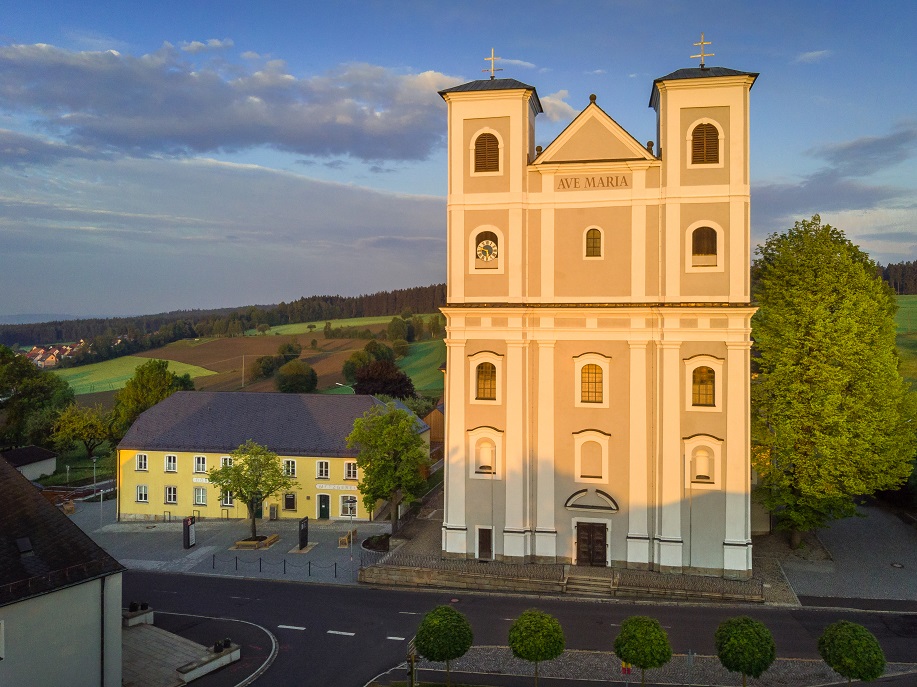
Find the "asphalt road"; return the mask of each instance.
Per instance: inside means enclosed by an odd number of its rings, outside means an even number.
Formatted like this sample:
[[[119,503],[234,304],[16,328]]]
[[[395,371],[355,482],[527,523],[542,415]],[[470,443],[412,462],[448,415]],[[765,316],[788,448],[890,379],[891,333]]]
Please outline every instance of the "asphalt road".
[[[358,687],[404,660],[407,641],[412,637],[424,613],[438,605],[451,603],[468,617],[474,631],[476,645],[505,645],[510,624],[524,609],[538,607],[561,620],[569,649],[610,651],[621,620],[631,615],[650,615],[659,619],[668,632],[673,651],[713,655],[713,631],[723,619],[745,613],[765,623],[775,636],[778,656],[786,658],[817,658],[817,639],[826,625],[843,618],[866,626],[879,640],[889,661],[913,661],[917,655],[917,615],[806,608],[782,609],[767,607],[578,601],[417,590],[399,591],[352,587],[129,571],[124,574],[124,600],[146,600],[158,611],[243,620],[268,628],[279,640],[279,655],[258,684],[298,687],[325,686]]]

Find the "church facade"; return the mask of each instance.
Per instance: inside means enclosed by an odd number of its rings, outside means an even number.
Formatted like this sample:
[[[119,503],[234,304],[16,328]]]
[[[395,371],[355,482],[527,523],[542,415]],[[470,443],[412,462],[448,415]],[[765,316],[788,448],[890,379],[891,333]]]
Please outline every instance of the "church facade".
[[[749,93],[757,74],[716,67],[682,69],[654,81],[649,105],[656,111],[658,148],[638,142],[599,107],[595,98],[545,150],[535,146],[535,118],[542,110],[535,88],[509,78],[475,81],[442,91],[448,110],[447,329],[445,507],[441,546],[446,557],[624,567],[744,577],[751,574],[749,368],[750,344]]]

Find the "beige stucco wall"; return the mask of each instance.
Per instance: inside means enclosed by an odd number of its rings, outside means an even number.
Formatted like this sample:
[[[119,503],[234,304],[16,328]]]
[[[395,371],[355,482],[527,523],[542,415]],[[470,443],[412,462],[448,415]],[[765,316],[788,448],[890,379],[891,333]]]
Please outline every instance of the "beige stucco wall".
[[[94,580],[16,603],[0,607],[0,618],[3,622],[5,653],[0,665],[0,685],[18,686],[33,685],[66,685],[76,687],[121,687],[122,666],[121,623],[122,594],[121,573]],[[103,633],[104,637],[104,680],[100,679],[103,661]],[[104,588],[104,614],[103,610],[103,584]]]

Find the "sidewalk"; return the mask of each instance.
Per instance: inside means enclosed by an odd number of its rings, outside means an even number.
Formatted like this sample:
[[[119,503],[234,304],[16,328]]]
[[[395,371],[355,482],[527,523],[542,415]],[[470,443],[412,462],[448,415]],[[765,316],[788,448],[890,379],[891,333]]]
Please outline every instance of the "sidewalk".
[[[165,572],[222,575],[276,580],[319,581],[326,583],[356,584],[356,576],[361,563],[368,565],[378,560],[379,555],[362,550],[360,544],[366,537],[391,531],[388,523],[353,522],[358,534],[351,547],[339,548],[339,540],[351,527],[350,521],[309,520],[309,547],[300,553],[298,546],[298,520],[258,521],[258,534],[279,534],[280,540],[267,550],[233,550],[234,543],[251,535],[249,520],[200,520],[195,525],[196,545],[186,551],[182,544],[182,522],[116,522],[115,517],[115,501],[100,503],[78,502],[72,520],[98,544],[128,569]]]

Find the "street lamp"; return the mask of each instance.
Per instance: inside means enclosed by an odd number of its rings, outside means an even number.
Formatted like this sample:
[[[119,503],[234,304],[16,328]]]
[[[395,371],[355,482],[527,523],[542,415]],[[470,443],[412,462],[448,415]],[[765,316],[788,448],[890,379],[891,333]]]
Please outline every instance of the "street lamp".
[[[355,394],[355,391],[352,386],[350,386],[343,384],[339,383],[335,383],[335,385],[341,387],[350,389],[353,394]]]
[[[96,488],[96,466],[97,458],[92,456],[93,472],[93,497],[95,497],[97,489]],[[101,498],[100,503],[101,505]]]

